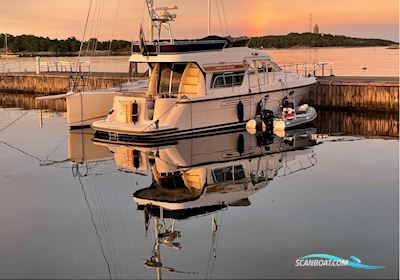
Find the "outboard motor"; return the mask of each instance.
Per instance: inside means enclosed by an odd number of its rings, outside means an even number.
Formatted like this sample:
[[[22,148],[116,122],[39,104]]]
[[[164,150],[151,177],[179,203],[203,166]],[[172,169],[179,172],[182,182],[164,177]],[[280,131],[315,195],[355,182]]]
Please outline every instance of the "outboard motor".
[[[251,134],[271,134],[271,136],[274,132],[274,113],[271,111],[265,109],[261,111],[261,115],[257,115],[254,119],[249,120],[246,125],[246,130]]]
[[[273,127],[274,115],[272,111],[268,110],[262,110],[262,113],[261,118],[266,127],[266,129],[265,133],[273,135]]]
[[[273,142],[274,139],[274,135],[265,132],[263,133],[256,134],[256,139],[258,148],[259,147],[265,147],[263,148],[267,151],[270,150],[270,146]]]
[[[263,142],[263,146],[264,145],[266,150],[268,150],[271,148],[268,146],[272,144],[274,139],[274,135],[271,133],[263,133],[262,138]]]

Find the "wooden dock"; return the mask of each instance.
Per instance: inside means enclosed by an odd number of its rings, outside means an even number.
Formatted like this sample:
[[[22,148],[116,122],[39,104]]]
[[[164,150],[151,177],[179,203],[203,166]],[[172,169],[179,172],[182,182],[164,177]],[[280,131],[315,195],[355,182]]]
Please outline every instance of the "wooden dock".
[[[317,83],[313,86],[311,91],[305,102],[319,109],[328,109],[348,111],[369,111],[392,112],[397,113],[399,109],[399,81],[398,77],[329,77],[319,79]],[[66,93],[70,89],[72,73],[48,73],[37,75],[33,73],[6,73],[0,75],[0,92],[31,94],[37,96],[41,95]],[[79,85],[84,83],[86,89],[95,89],[112,87],[130,80],[139,78],[129,78],[127,73],[91,73],[90,77],[83,79],[77,79],[76,83]]]
[[[317,84],[313,86],[307,100],[308,103],[320,109],[329,109],[349,111],[371,111],[398,112],[399,108],[399,77],[335,77],[322,78],[318,80]]]
[[[74,73],[46,73],[37,75],[33,73],[4,73],[0,75],[0,92],[32,94],[42,95],[53,94],[61,94],[70,91],[72,78],[76,76]],[[87,77],[86,75],[83,80],[78,74],[76,81],[76,83],[79,87],[84,85],[85,89],[96,89],[112,87],[126,82],[133,78],[128,77],[127,73],[92,73]]]

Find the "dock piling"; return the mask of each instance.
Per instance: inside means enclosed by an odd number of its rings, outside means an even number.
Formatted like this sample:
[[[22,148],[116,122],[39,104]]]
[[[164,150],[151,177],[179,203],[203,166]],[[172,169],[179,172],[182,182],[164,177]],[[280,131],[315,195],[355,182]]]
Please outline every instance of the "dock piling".
[[[40,56],[36,56],[36,74],[39,75],[40,73]]]

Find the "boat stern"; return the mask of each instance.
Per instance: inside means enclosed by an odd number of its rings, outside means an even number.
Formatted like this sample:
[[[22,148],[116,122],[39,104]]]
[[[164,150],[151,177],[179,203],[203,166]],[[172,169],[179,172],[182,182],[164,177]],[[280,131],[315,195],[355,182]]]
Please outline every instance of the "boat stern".
[[[95,131],[95,137],[100,140],[117,141],[130,141],[139,140],[144,137],[150,139],[167,133],[171,133],[178,129],[171,125],[168,125],[159,120],[167,111],[169,103],[173,105],[175,101],[170,99],[168,104],[163,104],[163,109],[155,109],[155,101],[146,97],[114,96],[113,106],[106,119],[93,122],[92,127]],[[165,99],[161,101],[168,101]]]

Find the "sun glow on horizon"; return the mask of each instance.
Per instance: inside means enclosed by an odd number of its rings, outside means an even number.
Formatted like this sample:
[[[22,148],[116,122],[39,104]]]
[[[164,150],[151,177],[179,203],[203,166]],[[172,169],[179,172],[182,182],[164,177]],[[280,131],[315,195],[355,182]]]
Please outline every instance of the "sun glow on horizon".
[[[292,32],[309,32],[309,15],[313,13],[313,24],[318,24],[322,33],[338,34],[356,37],[377,38],[399,41],[399,4],[397,0],[337,0],[333,5],[331,1],[297,0],[219,0],[218,10],[214,0],[212,14],[212,33],[219,35],[229,35],[238,36],[242,35],[255,36],[286,34]],[[0,32],[6,32],[14,35],[21,34],[31,34],[60,39],[74,36],[80,39],[82,36],[85,19],[89,4],[89,0],[70,0],[66,2],[62,0],[2,0],[2,8],[0,12]],[[114,24],[116,1],[105,0],[105,6],[102,22],[102,28],[98,34],[99,39],[104,40],[112,38],[129,40],[136,39],[139,24],[143,23],[147,30],[147,13],[143,0],[130,1],[126,0],[120,0],[120,6],[117,20]],[[161,4],[178,5],[177,20],[173,25],[174,36],[178,38],[192,38],[205,36],[207,28],[207,1],[183,0],[155,0],[156,5]],[[226,25],[223,16],[223,10],[226,15]],[[115,31],[112,35],[112,28],[115,24]],[[93,0],[95,3],[100,0]]]

